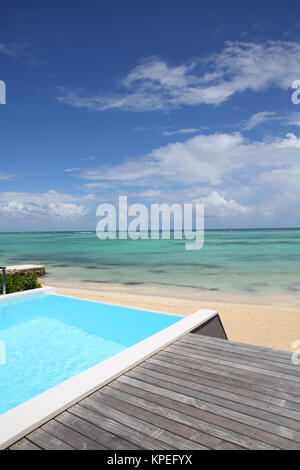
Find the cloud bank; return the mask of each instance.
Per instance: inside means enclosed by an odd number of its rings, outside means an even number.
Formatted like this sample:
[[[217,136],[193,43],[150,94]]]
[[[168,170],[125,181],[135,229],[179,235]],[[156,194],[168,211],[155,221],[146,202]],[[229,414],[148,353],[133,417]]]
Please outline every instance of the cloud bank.
[[[122,192],[135,200],[153,202],[179,202],[204,201],[207,216],[222,218],[240,215],[241,225],[244,217],[261,218],[288,217],[289,210],[293,211],[294,222],[300,215],[300,209],[297,202],[300,197],[300,137],[290,132],[282,137],[271,137],[258,141],[250,141],[240,133],[216,133],[207,135],[199,135],[189,138],[185,141],[172,143],[158,148],[143,157],[129,159],[120,164],[70,170],[70,174],[82,180],[83,184],[82,188],[109,199],[110,195]]]
[[[77,194],[60,193],[50,190],[44,193],[8,192],[0,192],[0,217],[2,221],[7,219],[67,222],[79,221],[83,224],[89,222],[89,228],[96,224],[95,214],[96,206],[102,202],[115,202],[120,194],[127,194],[129,202],[158,203],[188,203],[200,201],[204,203],[207,217],[223,221],[222,225],[230,226],[234,221],[241,226],[267,226],[284,224],[299,225],[300,211],[300,137],[293,133],[289,133],[281,137],[270,137],[257,141],[248,140],[242,133],[226,133],[201,134],[188,138],[182,142],[171,143],[157,148],[148,154],[137,158],[130,158],[119,164],[109,164],[93,167],[67,169],[67,174],[77,180]]]
[[[300,77],[300,43],[284,41],[268,41],[261,43],[234,41],[227,41],[224,48],[221,52],[198,59],[186,64],[171,65],[161,58],[153,57],[148,58],[129,72],[120,82],[121,90],[108,93],[100,92],[93,94],[80,89],[61,88],[57,98],[59,102],[75,107],[99,111],[110,109],[119,109],[135,112],[140,112],[175,109],[184,106],[195,106],[203,104],[219,105],[227,101],[237,93],[242,93],[248,90],[258,92],[273,86],[283,89],[288,89],[291,85],[292,81]]]
[[[89,196],[82,197],[58,193],[50,189],[48,192],[39,194],[19,192],[0,192],[0,216],[4,218],[15,218],[24,219],[37,217],[42,220],[45,219],[66,219],[73,220],[88,214],[88,208],[83,205],[84,201],[89,200]]]

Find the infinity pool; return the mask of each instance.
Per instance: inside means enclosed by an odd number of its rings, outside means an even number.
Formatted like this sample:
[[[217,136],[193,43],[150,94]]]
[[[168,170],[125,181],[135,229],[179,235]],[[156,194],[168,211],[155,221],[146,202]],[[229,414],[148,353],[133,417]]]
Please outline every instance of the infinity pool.
[[[17,298],[1,301],[0,306],[0,415],[5,412],[76,375],[96,365],[179,321],[182,317],[76,299],[53,294],[39,293],[31,297]]]

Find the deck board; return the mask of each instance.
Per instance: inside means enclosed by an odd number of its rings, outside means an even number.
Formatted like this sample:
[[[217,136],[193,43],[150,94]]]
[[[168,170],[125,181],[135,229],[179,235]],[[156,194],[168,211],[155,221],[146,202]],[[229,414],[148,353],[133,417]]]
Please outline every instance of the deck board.
[[[25,438],[24,438],[19,441],[11,446],[10,449],[13,450],[41,450],[41,448],[36,445]]]
[[[199,368],[199,365],[176,359],[174,356],[164,356],[160,355],[159,357],[154,357],[148,360],[149,365],[156,364],[167,368],[170,370],[174,370],[185,373],[185,372],[197,376],[199,381],[204,377],[215,380],[221,384],[221,388],[223,383],[239,387],[256,392],[257,391],[268,396],[284,401],[288,401],[295,410],[299,410],[299,396],[292,394],[285,390],[279,390],[261,384],[257,382],[253,383],[253,380],[247,376],[242,377],[241,374],[237,375],[227,370],[215,368],[211,369],[204,361]]]
[[[77,430],[71,429],[62,423],[55,420],[51,420],[51,421],[42,426],[41,428],[60,440],[65,443],[69,445],[75,449],[82,450],[107,450],[107,447],[106,447],[91,439],[91,438],[79,433]]]
[[[203,423],[206,431],[219,437],[223,435],[225,439],[249,449],[291,448],[295,448],[292,442],[256,429],[252,427],[215,414],[175,400],[171,398],[155,393],[148,394],[149,392],[132,386],[126,383],[115,382],[111,385],[115,388],[119,388],[129,391],[137,396],[148,396],[148,399],[159,405],[164,404],[165,406],[191,416],[197,419],[197,429]]]
[[[163,428],[164,423],[160,416],[149,414],[118,400],[105,396],[100,392],[96,392],[91,399],[91,397],[84,400],[83,405],[86,406],[95,411],[110,417],[116,421],[125,424],[133,429],[139,436],[141,443],[144,436],[150,435],[149,436],[160,441],[160,443],[165,443],[171,445],[175,444],[176,448],[183,450],[186,449],[207,449],[204,445],[198,444],[194,441],[177,434]],[[189,432],[188,428],[183,430],[196,439],[196,433]]]
[[[101,408],[101,413],[97,410],[87,408],[78,404],[71,408],[70,412],[95,425],[102,429],[109,430],[117,436],[119,436],[131,443],[131,449],[138,449],[147,448],[151,450],[156,449],[161,449],[164,447],[161,442],[143,433],[143,438],[141,441],[141,435],[134,427],[130,427],[120,422],[104,415],[105,411],[104,407]],[[171,446],[166,448],[173,448]]]
[[[169,382],[168,381],[167,388],[157,384],[157,380],[152,383],[147,383],[144,377],[142,381],[129,378],[129,377],[124,376],[119,379],[126,382],[134,383],[138,387],[142,386],[145,389],[152,393],[160,393],[164,396],[171,396],[175,401],[179,401],[210,412],[219,414],[221,416],[229,418],[235,421],[243,422],[259,429],[285,437],[300,443],[300,433],[292,429],[273,422],[267,421],[271,417],[267,416],[267,419],[263,419],[258,411],[253,409],[245,411],[240,405],[225,401],[221,402],[213,397],[205,396],[186,387],[181,387]]]
[[[141,448],[130,442],[130,433],[128,433],[128,430],[121,430],[119,425],[118,434],[120,435],[116,435],[106,430],[99,427],[92,423],[93,419],[87,414],[84,414],[85,419],[83,419],[70,413],[67,411],[55,418],[59,422],[72,429],[79,432],[85,436],[89,436],[93,440],[98,443],[110,450],[136,450]],[[119,436],[125,436],[129,441],[121,437]]]
[[[215,376],[211,377],[204,373],[200,376],[190,372],[171,368],[169,364],[156,361],[157,362],[152,362],[148,361],[141,366],[141,368],[158,373],[161,373],[168,376],[170,382],[173,378],[178,378],[189,383],[189,387],[198,389],[200,387],[207,386],[211,388],[215,394],[223,391],[232,393],[236,399],[245,400],[249,403],[251,403],[251,399],[257,400],[258,406],[267,409],[272,405],[280,407],[280,411],[279,414],[283,413],[285,416],[285,411],[291,410],[299,414],[299,406],[293,402],[286,399],[279,398],[270,396],[264,392],[247,388],[243,388],[241,384],[233,384],[230,380],[225,383],[225,380],[219,381]]]
[[[227,400],[236,402],[247,406],[251,406],[255,408],[273,413],[281,418],[284,417],[294,420],[300,421],[300,412],[287,409],[282,406],[275,406],[269,403],[262,402],[258,399],[256,399],[239,395],[233,387],[232,387],[230,391],[216,388],[212,385],[205,385],[202,380],[201,383],[195,382],[195,378],[186,374],[184,377],[177,377],[169,374],[167,370],[163,373],[145,368],[138,368],[145,375],[158,380],[162,383],[164,381],[173,383],[184,386],[188,386],[188,388]],[[137,377],[133,371],[131,375]]]
[[[40,428],[38,428],[31,433],[26,436],[29,441],[45,450],[70,450],[74,449],[74,448],[57,438],[51,434]]]
[[[292,365],[290,353],[262,347],[242,344],[190,333],[68,409],[12,445],[10,450],[68,449],[89,450],[124,450],[147,449],[151,450],[218,449],[300,449],[300,366]]]
[[[196,362],[199,358],[211,363],[221,365],[221,366],[232,367],[235,369],[240,369],[249,373],[258,373],[263,375],[271,376],[272,378],[276,378],[278,382],[282,385],[282,381],[287,382],[285,381],[293,382],[297,382],[300,386],[300,377],[286,373],[278,372],[271,362],[268,368],[263,364],[263,367],[259,364],[253,361],[249,362],[250,361],[244,361],[237,359],[230,359],[221,355],[217,356],[207,352],[199,352],[201,351],[193,352],[195,351],[178,345],[171,345],[164,350],[167,352],[173,352],[177,355],[186,357],[190,360],[195,358]]]
[[[188,349],[194,352],[204,353],[219,357],[230,358],[235,362],[236,361],[240,363],[249,363],[249,357],[251,357],[251,364],[264,369],[270,369],[270,359],[265,357],[265,355],[260,356],[256,355],[249,355],[243,351],[237,350],[233,350],[223,349],[220,353],[220,348],[210,344],[208,345],[202,345],[196,344],[192,342],[187,339],[183,339],[178,341],[178,345],[183,348]],[[289,362],[283,361],[279,359],[272,357],[272,367],[279,372],[294,375],[297,377],[297,373],[289,358]]]
[[[162,351],[159,357],[167,362],[168,362],[197,370],[202,369],[211,373],[215,373],[226,377],[230,377],[234,380],[241,380],[249,384],[253,384],[261,386],[269,390],[270,395],[272,395],[272,391],[284,392],[290,396],[291,400],[294,399],[298,404],[300,397],[296,394],[300,387],[287,380],[279,380],[273,376],[265,377],[265,375],[257,370],[256,371],[250,370],[244,370],[240,367],[234,367],[234,364],[226,364],[223,360],[223,364],[217,363],[216,362],[212,363],[205,358],[193,358],[193,362],[186,357],[180,354],[168,351]]]

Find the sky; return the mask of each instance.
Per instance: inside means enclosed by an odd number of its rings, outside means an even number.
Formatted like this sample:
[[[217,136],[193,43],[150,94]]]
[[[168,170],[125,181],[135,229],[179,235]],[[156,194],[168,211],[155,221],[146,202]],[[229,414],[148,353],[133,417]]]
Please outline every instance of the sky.
[[[300,227],[300,106],[292,102],[293,82],[300,79],[300,3],[293,1],[252,1],[146,0],[75,1],[71,3],[67,0],[44,2],[32,0],[0,0],[0,80],[6,84],[6,103],[0,106],[0,231],[95,230],[97,225],[96,208],[101,203],[117,203],[119,195],[127,195],[129,203],[205,203],[206,228]]]

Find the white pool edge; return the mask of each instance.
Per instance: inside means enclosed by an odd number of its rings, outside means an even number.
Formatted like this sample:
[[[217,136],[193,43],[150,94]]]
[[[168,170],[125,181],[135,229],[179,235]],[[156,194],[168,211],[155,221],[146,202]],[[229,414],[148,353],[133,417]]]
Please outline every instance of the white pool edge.
[[[0,449],[5,449],[24,436],[79,401],[118,377],[194,329],[218,314],[214,311],[201,309],[159,332],[115,355],[50,389],[10,410],[0,416]],[[55,293],[55,288],[47,287],[33,291],[2,296],[0,300],[8,298],[32,295],[42,291],[46,293]],[[165,312],[156,312],[162,314]]]
[[[87,298],[76,295],[62,294],[56,291],[54,287],[53,287],[48,286],[47,289],[52,289],[48,292],[51,294],[55,294],[57,296],[70,298],[84,301],[88,302],[97,303],[124,308],[129,309],[142,311],[161,314],[164,314],[172,316],[182,317],[184,315],[176,313],[172,312],[167,312],[151,309],[142,308],[138,307],[134,307],[126,305],[99,300],[95,299],[87,299]],[[89,292],[93,292],[95,291],[91,291]]]
[[[19,292],[3,295],[0,296],[0,303],[11,299],[18,298],[22,297],[22,298],[26,297],[35,296],[39,293],[55,293],[57,288],[49,286],[48,286],[40,288],[32,289],[25,291]]]

